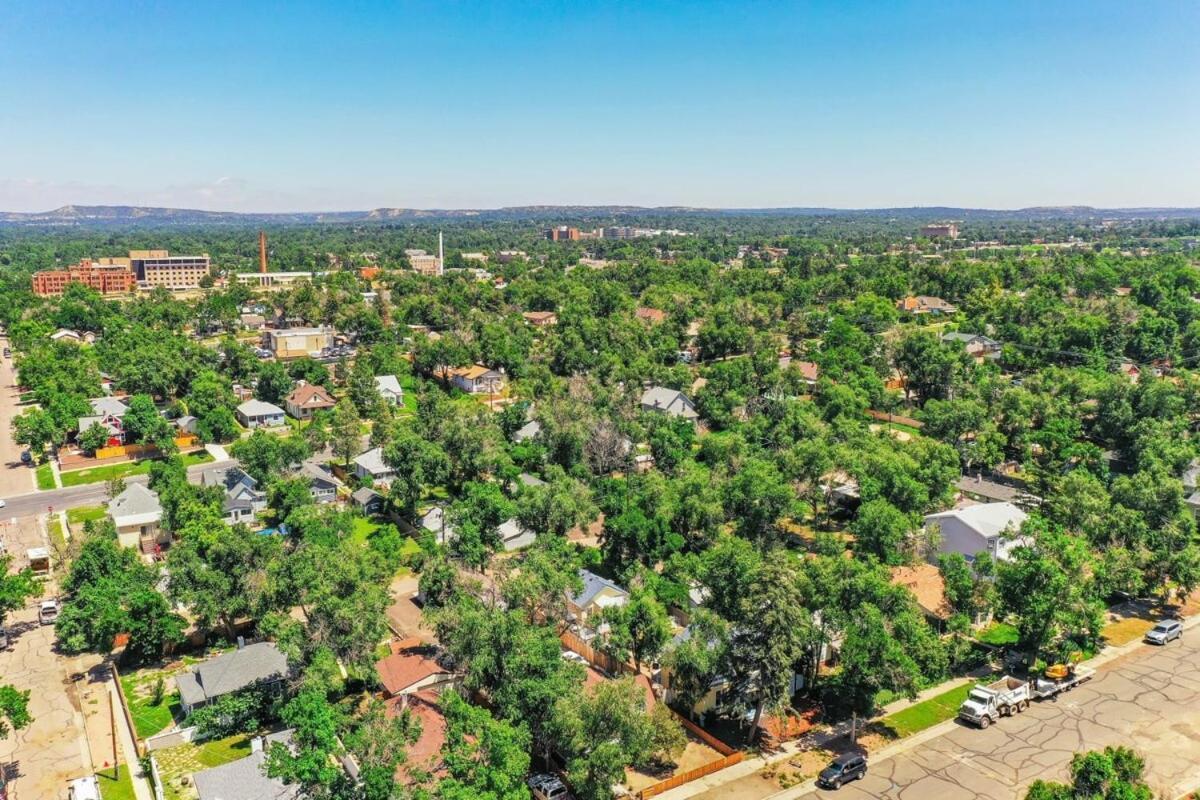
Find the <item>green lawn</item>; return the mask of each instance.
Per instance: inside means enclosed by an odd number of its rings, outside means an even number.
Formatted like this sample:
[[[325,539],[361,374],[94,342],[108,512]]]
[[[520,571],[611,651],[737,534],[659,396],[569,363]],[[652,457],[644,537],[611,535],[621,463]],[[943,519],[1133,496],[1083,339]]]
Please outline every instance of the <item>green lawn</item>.
[[[68,510],[67,515],[68,523],[73,526],[78,525],[82,525],[89,521],[93,521],[105,518],[107,512],[105,506],[86,506]]]
[[[36,470],[36,485],[39,490],[50,490],[56,488],[55,486],[52,468],[50,463],[40,465]]]
[[[250,755],[250,735],[236,735],[225,739],[207,741],[200,744],[186,744],[156,751],[154,755],[159,767],[166,800],[186,800],[195,796],[189,776],[201,770],[222,765]]]
[[[157,670],[147,673],[134,673],[121,676],[121,684],[136,731],[137,737],[143,739],[160,732],[170,726],[180,709],[178,692],[173,690],[170,674],[162,670]],[[155,683],[160,675],[164,678],[165,690],[161,703],[153,704],[153,692]]]
[[[983,643],[997,647],[1003,647],[1015,645],[1019,639],[1018,631],[1014,626],[1000,622],[994,622],[978,634],[976,638]]]
[[[879,723],[889,729],[898,737],[908,736],[956,716],[959,707],[976,683],[972,682],[952,689],[885,717]]]
[[[137,462],[128,462],[65,472],[60,475],[64,487],[80,485],[145,474],[149,472],[153,459],[145,459]],[[182,458],[185,467],[212,461],[212,456],[205,451],[199,451],[194,453],[184,454]]]
[[[135,800],[135,794],[129,769],[126,765],[119,765],[116,779],[113,778],[111,768],[102,770],[96,774],[98,781],[102,800]]]

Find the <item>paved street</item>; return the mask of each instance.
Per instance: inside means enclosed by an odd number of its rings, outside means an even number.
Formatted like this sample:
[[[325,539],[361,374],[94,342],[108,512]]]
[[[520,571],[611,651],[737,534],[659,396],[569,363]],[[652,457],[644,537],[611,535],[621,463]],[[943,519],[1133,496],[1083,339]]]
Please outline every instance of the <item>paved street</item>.
[[[0,498],[32,491],[35,486],[34,470],[20,463],[21,448],[12,441],[11,430],[11,421],[22,410],[17,406],[18,396],[15,385],[15,374],[11,359],[0,357]],[[10,346],[7,338],[0,337],[0,349]]]
[[[871,764],[868,776],[835,792],[801,789],[778,793],[778,798],[813,797],[858,800],[889,798],[896,800],[936,800],[940,798],[984,798],[988,800],[1012,800],[1022,797],[1025,788],[1036,778],[1065,780],[1070,757],[1077,751],[1121,745],[1133,747],[1146,758],[1148,778],[1156,796],[1174,798],[1197,787],[1200,776],[1200,633],[1200,629],[1164,648],[1140,648],[1105,666],[1092,681],[1062,696],[1057,702],[1036,703],[1024,713],[982,730],[955,724],[954,729],[893,758]]]
[[[0,512],[0,516],[7,518],[28,516],[47,513],[51,507],[56,512],[84,506],[102,505],[108,501],[106,482],[101,481],[95,483],[44,491],[37,491],[4,498],[8,504]],[[189,480],[197,482],[202,471],[227,462],[211,462],[205,464],[195,465],[188,468]],[[126,484],[146,483],[148,479],[146,475],[137,475],[126,478]]]
[[[7,651],[0,651],[0,676],[21,690],[32,690],[29,709],[34,721],[26,729],[14,732],[0,742],[0,766],[7,770],[11,800],[53,800],[66,797],[67,780],[93,773],[84,720],[72,673],[82,672],[81,686],[101,677],[88,672],[100,659],[94,655],[79,659],[67,659],[53,653],[54,630],[52,626],[39,626],[36,621],[36,613],[31,606],[9,616],[8,625],[14,640]]]

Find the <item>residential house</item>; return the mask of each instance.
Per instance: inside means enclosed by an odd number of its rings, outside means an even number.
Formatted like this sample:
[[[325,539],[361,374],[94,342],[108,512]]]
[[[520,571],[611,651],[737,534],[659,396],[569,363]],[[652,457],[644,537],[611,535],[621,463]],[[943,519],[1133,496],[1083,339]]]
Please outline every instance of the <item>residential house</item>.
[[[94,425],[99,425],[104,428],[107,434],[106,446],[118,446],[125,443],[125,433],[123,427],[123,422],[121,418],[110,414],[104,414],[95,416],[80,417],[77,421],[78,431],[80,435]]]
[[[361,454],[353,459],[353,470],[355,475],[364,480],[368,480],[377,483],[389,483],[395,475],[394,469],[386,464],[383,459],[383,447],[375,447]]]
[[[47,337],[54,341],[71,341],[77,343],[93,343],[96,338],[95,334],[88,332],[82,333],[69,329],[59,329]]]
[[[530,546],[534,543],[536,536],[535,532],[529,530],[520,525],[516,518],[511,518],[499,526],[498,530],[504,551],[510,552]]]
[[[448,519],[444,508],[440,506],[432,506],[419,520],[420,527],[434,534],[439,544],[448,545],[457,538],[457,533]],[[533,544],[536,534],[520,525],[516,518],[511,518],[500,524],[498,531],[501,545],[506,552],[510,552],[527,547]]]
[[[424,643],[419,638],[408,638],[390,643],[390,654],[375,663],[376,673],[383,688],[385,697],[395,697],[424,690],[439,692],[456,681],[453,671],[439,662],[437,649]]]
[[[153,553],[160,547],[170,545],[172,535],[161,526],[163,510],[157,493],[138,483],[132,483],[108,503],[108,513],[115,525],[120,546],[139,549],[142,553]]]
[[[250,754],[243,758],[194,773],[193,778],[194,787],[198,800],[299,800],[302,790],[298,784],[286,784],[281,779],[268,777],[266,761],[270,746],[277,741],[290,746],[292,739],[292,730],[286,730],[251,739]]]
[[[457,537],[457,533],[446,517],[445,509],[441,506],[433,506],[420,518],[419,523],[421,528],[434,534],[436,541],[442,545],[448,545]]]
[[[196,435],[198,431],[198,420],[195,416],[187,415],[183,415],[174,420],[175,425],[181,435]]]
[[[356,506],[365,514],[371,516],[382,513],[385,507],[385,498],[374,490],[368,487],[361,487],[352,493],[352,498]]]
[[[258,331],[265,327],[266,323],[266,319],[262,314],[254,313],[244,313],[239,316],[242,327],[247,330],[254,331]]]
[[[930,563],[924,563],[913,566],[899,566],[891,568],[891,585],[906,587],[914,596],[917,603],[930,623],[937,631],[942,631],[946,622],[954,612],[947,599],[944,580],[938,567]]]
[[[401,406],[403,402],[404,391],[398,379],[395,375],[384,375],[382,376],[375,376],[374,381],[377,392],[384,401],[395,406]]]
[[[583,628],[588,625],[590,620],[606,608],[624,606],[630,599],[629,593],[618,585],[585,569],[579,569],[579,575],[583,583],[582,591],[575,595],[567,598],[567,606],[568,620]]]
[[[929,314],[938,315],[950,315],[957,312],[957,307],[941,298],[933,296],[918,296],[904,297],[897,305],[900,310],[916,316]]]
[[[477,364],[469,367],[455,368],[446,368],[439,371],[439,377],[446,379],[454,386],[465,392],[473,394],[498,394],[504,390],[505,382],[505,375],[501,372]]]
[[[556,325],[558,320],[556,313],[551,311],[529,311],[522,314],[523,318],[531,325],[535,327],[546,327]]]
[[[222,508],[225,523],[232,525],[240,523],[253,524],[257,519],[257,515],[267,507],[267,498],[265,492],[259,490],[255,479],[237,466],[222,466],[204,470],[201,474],[201,486],[220,486],[225,492]]]
[[[793,366],[798,372],[802,381],[810,388],[814,388],[819,378],[819,367],[816,363],[809,361],[802,361],[794,360],[790,353],[784,353],[778,360],[778,365],[781,370],[785,370]]]
[[[994,360],[999,358],[1003,349],[1000,343],[986,336],[963,332],[951,332],[943,335],[941,341],[948,344],[961,344],[964,348],[966,353],[974,359],[977,363],[981,363],[985,360]]]
[[[310,419],[315,412],[334,408],[336,401],[325,387],[315,384],[310,384],[301,380],[296,387],[285,399],[286,412],[294,418],[300,420]]]
[[[129,409],[127,405],[121,398],[110,396],[104,396],[104,397],[89,399],[88,402],[92,409],[93,415],[100,416],[108,415],[119,418],[123,417]]]
[[[284,360],[318,355],[330,345],[332,337],[332,331],[324,327],[298,327],[294,328],[266,330],[264,334],[264,346],[278,359]]]
[[[640,400],[642,410],[665,414],[675,417],[679,417],[693,421],[697,420],[699,416],[692,402],[681,392],[677,390],[659,386],[654,386],[645,390]]]
[[[1027,543],[1027,538],[1020,536],[1019,530],[1028,515],[1009,501],[971,505],[963,508],[926,515],[925,528],[939,534],[938,553],[960,553],[970,561],[979,553],[987,553],[996,561],[1007,561],[1013,548]]]
[[[344,484],[326,466],[310,461],[302,463],[298,475],[308,481],[311,496],[317,504],[324,504],[336,501],[338,491]]]
[[[270,403],[255,399],[251,399],[240,404],[236,409],[236,416],[243,426],[248,428],[273,427],[285,425],[285,414],[284,410]]]
[[[223,696],[255,686],[279,686],[290,674],[287,658],[271,641],[246,645],[195,666],[191,671],[174,676],[183,712],[187,714]]]

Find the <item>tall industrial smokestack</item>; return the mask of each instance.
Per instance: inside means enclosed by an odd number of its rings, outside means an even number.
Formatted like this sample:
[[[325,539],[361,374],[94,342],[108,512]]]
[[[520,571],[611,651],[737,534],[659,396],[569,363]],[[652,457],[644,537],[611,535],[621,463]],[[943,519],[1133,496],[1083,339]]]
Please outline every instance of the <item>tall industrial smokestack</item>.
[[[440,277],[444,272],[444,258],[443,235],[439,230],[439,241],[438,256],[437,273]]]
[[[267,247],[267,239],[265,231],[260,231],[259,238],[259,262],[260,273],[268,273]]]

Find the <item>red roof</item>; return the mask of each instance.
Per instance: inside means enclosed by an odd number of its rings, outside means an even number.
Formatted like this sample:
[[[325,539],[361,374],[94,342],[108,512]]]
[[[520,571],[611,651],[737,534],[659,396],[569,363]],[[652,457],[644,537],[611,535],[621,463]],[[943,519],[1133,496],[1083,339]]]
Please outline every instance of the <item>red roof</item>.
[[[640,319],[654,323],[659,323],[664,321],[667,315],[664,311],[649,307],[637,307],[635,315]]]
[[[386,712],[389,717],[399,717],[406,708],[416,717],[420,724],[421,730],[418,740],[406,747],[406,760],[397,766],[396,777],[400,783],[409,783],[409,772],[415,769],[436,774],[442,772],[441,751],[446,741],[447,722],[439,707],[439,699],[436,693],[426,690],[386,700]]]
[[[410,638],[402,641],[392,643],[392,654],[377,662],[375,668],[387,694],[392,695],[400,694],[419,682],[433,676],[448,673],[433,657],[432,649],[424,645],[418,638]]]

